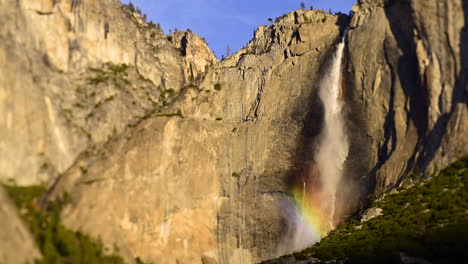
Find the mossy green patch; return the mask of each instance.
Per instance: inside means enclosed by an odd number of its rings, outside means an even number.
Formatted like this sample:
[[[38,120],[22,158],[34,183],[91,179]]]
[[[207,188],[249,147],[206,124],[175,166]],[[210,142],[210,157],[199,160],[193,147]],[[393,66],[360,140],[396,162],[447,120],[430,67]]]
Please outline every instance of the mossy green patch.
[[[21,208],[28,203],[34,199],[42,195],[45,191],[45,187],[40,185],[34,186],[21,187],[14,185],[3,185],[4,188],[9,195],[12,200],[18,208]]]
[[[214,85],[214,89],[217,91],[221,91],[222,89],[222,85],[219,83],[217,83]]]
[[[172,113],[162,113],[154,114],[153,117],[177,117],[184,118],[183,114],[182,114],[181,110],[176,111],[178,112]]]
[[[79,231],[73,231],[66,228],[60,221],[60,216],[63,206],[70,202],[70,196],[65,193],[59,201],[48,203],[45,209],[39,209],[38,200],[46,191],[45,187],[41,186],[33,186],[23,187],[12,185],[3,185],[6,191],[22,213],[21,215],[30,229],[43,256],[42,260],[37,260],[35,264],[48,264],[52,263],[63,264],[86,263],[93,264],[123,264],[124,260],[120,256],[109,254],[99,239],[94,239],[86,235]]]
[[[117,73],[121,73],[126,71],[129,67],[129,65],[125,64],[117,64],[117,65],[110,63],[106,63],[107,66],[112,72]]]
[[[96,75],[98,76],[88,78],[88,80],[87,78],[88,84],[93,85],[97,85],[97,84],[106,82],[109,78],[109,76],[105,75]]]
[[[414,186],[396,193],[387,195],[382,199],[375,202],[371,207],[383,209],[383,214],[362,223],[356,218],[352,219],[330,233],[322,241],[303,251],[295,254],[297,260],[312,257],[316,257],[324,261],[334,260],[346,263],[401,263],[401,254],[425,259],[433,263],[462,263],[468,259],[468,252],[465,247],[468,243],[468,188],[465,184],[468,180],[468,156],[465,156],[447,168],[431,179],[422,180]]]

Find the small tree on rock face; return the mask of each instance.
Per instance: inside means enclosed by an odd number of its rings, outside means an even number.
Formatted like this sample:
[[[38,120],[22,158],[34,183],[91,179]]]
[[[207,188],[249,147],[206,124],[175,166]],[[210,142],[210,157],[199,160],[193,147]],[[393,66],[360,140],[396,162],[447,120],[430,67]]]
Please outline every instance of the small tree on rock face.
[[[273,21],[273,19],[272,18],[268,18],[268,20],[271,24]]]
[[[306,7],[304,2],[301,2],[300,7],[301,5],[301,9],[305,9]]]
[[[131,12],[135,12],[135,8],[132,2],[129,2],[128,7]]]

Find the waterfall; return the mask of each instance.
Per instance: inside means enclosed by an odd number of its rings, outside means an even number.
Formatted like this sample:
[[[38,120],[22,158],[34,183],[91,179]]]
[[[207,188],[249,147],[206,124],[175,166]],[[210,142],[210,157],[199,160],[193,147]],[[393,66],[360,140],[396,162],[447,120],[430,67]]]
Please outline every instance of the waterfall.
[[[315,161],[317,165],[319,173],[322,192],[322,196],[320,200],[330,202],[328,216],[329,223],[333,229],[333,221],[335,212],[336,192],[343,173],[343,165],[348,155],[349,145],[344,123],[343,112],[342,113],[343,104],[340,97],[341,93],[341,64],[345,43],[346,31],[342,40],[338,45],[330,68],[322,78],[320,84],[319,96],[324,106],[324,125],[319,138],[320,143],[315,154]]]
[[[319,241],[325,235],[334,228],[335,208],[337,189],[343,175],[343,166],[348,154],[349,145],[344,122],[341,86],[341,63],[345,45],[346,31],[335,52],[325,73],[320,79],[319,96],[324,108],[324,116],[322,129],[316,140],[316,149],[314,153],[314,165],[309,169],[309,173],[302,178],[292,189],[294,200],[283,201],[280,205],[284,216],[288,222],[288,228],[277,250],[278,256],[303,249]]]

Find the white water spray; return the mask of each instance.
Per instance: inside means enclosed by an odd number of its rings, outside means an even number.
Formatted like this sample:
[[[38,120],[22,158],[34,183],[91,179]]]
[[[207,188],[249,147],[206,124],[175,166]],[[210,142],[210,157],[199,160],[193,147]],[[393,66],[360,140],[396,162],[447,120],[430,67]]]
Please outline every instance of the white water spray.
[[[338,45],[329,69],[322,78],[320,84],[319,96],[324,106],[324,125],[319,138],[319,142],[317,150],[315,154],[315,159],[319,172],[322,192],[321,193],[322,197],[320,200],[329,202],[329,222],[332,228],[334,227],[333,222],[335,215],[336,192],[343,173],[343,165],[347,157],[349,148],[349,144],[345,128],[343,114],[342,110],[343,106],[341,96],[341,64],[345,43],[346,31],[342,40]]]
[[[348,154],[349,145],[345,128],[342,109],[343,107],[341,95],[341,63],[344,51],[346,31],[342,40],[337,46],[335,53],[327,70],[320,80],[319,96],[324,106],[324,119],[322,131],[316,141],[317,149],[314,154],[315,171],[311,167],[309,174],[292,189],[294,199],[282,201],[280,205],[282,212],[288,223],[285,235],[277,249],[277,256],[301,250],[321,240],[324,234],[334,228],[335,208],[337,189],[342,178],[343,166]]]

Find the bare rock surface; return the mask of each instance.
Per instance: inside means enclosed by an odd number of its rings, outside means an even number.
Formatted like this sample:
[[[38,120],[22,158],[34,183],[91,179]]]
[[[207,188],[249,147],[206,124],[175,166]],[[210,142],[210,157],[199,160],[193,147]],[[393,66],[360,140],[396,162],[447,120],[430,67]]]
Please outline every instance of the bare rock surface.
[[[363,214],[360,221],[361,221],[361,223],[365,222],[369,220],[378,216],[383,215],[383,209],[381,208],[370,208]]]
[[[118,134],[138,116],[144,116],[144,111],[151,111],[156,108],[153,104],[161,104],[159,93],[167,90],[176,94],[183,86],[185,81],[182,60],[161,30],[142,21],[138,14],[131,12],[117,1],[51,1],[25,1],[1,0],[0,5],[1,40],[0,47],[0,135],[0,152],[4,153],[0,162],[0,180],[13,179],[19,184],[48,183],[69,167],[79,154],[94,144],[101,143],[114,134]],[[130,67],[129,72],[109,69],[109,65]]]
[[[168,39],[161,30],[145,22],[139,15],[113,0],[91,1],[28,1],[0,0],[0,86],[0,180],[14,178],[18,184],[46,182],[52,186],[48,198],[53,199],[66,191],[72,195],[72,203],[65,208],[62,217],[67,226],[100,237],[108,245],[116,244],[129,262],[139,255],[144,261],[158,263],[252,263],[278,256],[277,247],[284,231],[284,223],[277,204],[288,197],[290,179],[312,162],[313,144],[322,125],[322,107],[316,94],[321,74],[344,30],[349,25],[346,55],[343,61],[343,97],[345,101],[351,147],[345,167],[348,185],[340,187],[338,201],[342,215],[352,212],[371,194],[380,195],[400,184],[404,174],[411,171],[431,174],[468,152],[467,82],[468,68],[467,5],[463,0],[421,0],[407,1],[361,0],[353,8],[354,15],[351,21],[344,15],[333,16],[317,10],[299,10],[280,16],[274,24],[260,27],[247,46],[219,63],[203,40],[191,32],[176,32]],[[349,190],[359,190],[358,196]]]
[[[197,78],[209,68],[219,61],[208,46],[204,39],[202,39],[197,35],[190,30],[187,31],[177,31],[171,34],[168,39],[181,54],[185,63],[184,66],[186,78],[192,80]]]
[[[0,217],[1,221],[0,230],[0,264],[23,263],[34,263],[34,260],[40,259],[41,255],[36,246],[34,240],[26,226],[21,219],[17,209],[5,193],[2,187],[0,185]]]
[[[468,129],[467,94],[468,87],[466,77],[467,70],[466,49],[468,39],[466,35],[466,2],[457,0],[437,1],[381,1],[361,0],[353,7],[354,13],[348,39],[348,55],[345,72],[345,82],[347,97],[347,105],[351,108],[350,121],[350,134],[359,144],[352,144],[347,167],[357,175],[363,175],[359,185],[366,186],[370,192],[379,195],[397,186],[402,180],[401,176],[411,172],[422,172],[429,175],[446,166],[468,151],[467,137]]]
[[[286,180],[290,169],[295,166],[297,145],[303,138],[304,120],[313,106],[310,101],[319,78],[318,69],[341,35],[337,18],[319,11],[300,11],[301,16],[321,17],[315,21],[303,22],[284,22],[260,28],[255,37],[246,47],[206,71],[202,78],[185,88],[174,102],[105,145],[103,151],[108,154],[104,158],[99,155],[101,150],[79,159],[59,180],[53,189],[52,196],[68,191],[72,193],[73,204],[65,210],[63,217],[67,226],[100,236],[106,243],[116,243],[122,249],[127,249],[126,257],[139,256],[146,261],[162,263],[252,263],[275,256],[275,248],[281,238],[282,220],[277,205],[287,190]]]

